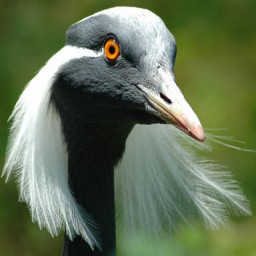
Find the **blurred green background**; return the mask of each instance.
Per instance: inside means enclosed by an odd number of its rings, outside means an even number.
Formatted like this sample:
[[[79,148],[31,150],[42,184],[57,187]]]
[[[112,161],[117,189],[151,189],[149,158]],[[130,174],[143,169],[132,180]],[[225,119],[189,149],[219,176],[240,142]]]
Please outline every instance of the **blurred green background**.
[[[24,0],[0,0],[0,143],[0,166],[3,166],[8,130],[7,120],[18,97],[25,85],[48,59],[63,46],[65,38],[65,30],[73,23],[99,10],[119,5],[137,6],[149,9],[159,15],[177,39],[178,51],[175,69],[176,79],[181,89],[206,128],[229,128],[225,131],[214,131],[215,134],[233,136],[237,139],[248,142],[243,147],[256,149],[256,0],[212,0],[208,1],[190,0],[183,1],[175,0],[108,1],[100,0],[55,1],[51,0],[38,1]],[[128,242],[118,239],[118,251],[120,256],[183,255],[207,255],[256,256],[256,216],[232,219],[227,226],[218,231],[207,231],[200,227],[184,227],[174,238],[166,238],[158,242],[145,241],[139,235],[133,238],[135,245],[134,250],[130,251]],[[44,230],[40,231],[37,225],[32,223],[26,205],[18,203],[18,195],[14,180],[6,184],[0,179],[0,256],[60,255],[62,243],[62,234],[57,238],[53,238]],[[213,151],[210,156],[225,165],[233,172],[235,179],[239,181],[251,203],[254,215],[256,211],[256,155],[252,153],[241,152],[213,143]]]

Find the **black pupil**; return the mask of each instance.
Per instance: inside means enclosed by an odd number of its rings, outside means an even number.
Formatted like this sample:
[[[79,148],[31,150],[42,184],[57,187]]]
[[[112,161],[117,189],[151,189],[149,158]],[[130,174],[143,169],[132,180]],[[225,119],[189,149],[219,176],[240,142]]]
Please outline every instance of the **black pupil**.
[[[114,46],[110,46],[109,49],[110,54],[114,54],[115,52],[115,47]]]

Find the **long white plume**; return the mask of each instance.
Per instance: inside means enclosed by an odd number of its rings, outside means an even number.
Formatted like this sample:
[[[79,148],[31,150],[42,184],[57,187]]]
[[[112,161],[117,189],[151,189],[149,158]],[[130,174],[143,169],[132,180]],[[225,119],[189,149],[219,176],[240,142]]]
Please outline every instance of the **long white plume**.
[[[137,229],[143,230],[144,232],[157,235],[164,231],[173,231],[180,221],[191,222],[195,216],[201,217],[206,226],[215,229],[226,221],[229,215],[250,215],[250,209],[249,204],[236,182],[232,180],[232,176],[229,172],[223,171],[221,166],[196,155],[196,148],[206,149],[207,145],[196,142],[175,128],[169,125],[151,125],[149,126],[137,125],[132,131],[128,138],[124,155],[120,163],[116,168],[116,196],[121,206],[121,217],[125,224],[126,229],[131,232]]]
[[[65,46],[59,52],[55,54],[30,82],[20,97],[16,105],[11,118],[13,121],[6,161],[3,174],[7,174],[7,180],[12,172],[16,169],[20,193],[20,200],[25,202],[29,205],[33,221],[38,221],[40,228],[45,226],[53,236],[57,235],[61,229],[65,230],[71,240],[75,234],[81,235],[93,249],[94,245],[99,246],[92,231],[93,221],[86,213],[81,210],[72,195],[68,185],[68,167],[66,147],[62,134],[60,118],[50,103],[50,91],[56,74],[62,65],[73,59],[85,57],[97,57],[99,54],[87,49],[69,46]]]

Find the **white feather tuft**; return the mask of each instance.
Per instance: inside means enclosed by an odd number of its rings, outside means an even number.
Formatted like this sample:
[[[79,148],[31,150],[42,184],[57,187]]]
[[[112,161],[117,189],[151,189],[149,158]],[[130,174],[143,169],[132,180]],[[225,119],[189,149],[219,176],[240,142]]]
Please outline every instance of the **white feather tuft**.
[[[69,61],[73,59],[85,57],[96,57],[102,54],[83,48],[79,48],[71,46],[65,46],[59,52],[55,54],[30,82],[20,97],[16,105],[11,118],[13,121],[6,162],[3,173],[7,176],[7,180],[13,171],[17,171],[18,182],[20,190],[20,200],[25,202],[29,205],[33,221],[38,221],[40,228],[46,227],[53,237],[57,235],[61,229],[64,229],[71,240],[77,234],[82,236],[92,248],[99,245],[92,231],[94,225],[92,219],[81,210],[72,195],[68,185],[68,168],[66,147],[62,133],[60,118],[50,103],[51,86],[60,67]]]
[[[116,177],[116,196],[121,206],[121,218],[129,232],[138,228],[143,230],[144,232],[157,235],[163,231],[173,231],[180,221],[190,222],[198,214],[207,226],[215,229],[226,221],[229,214],[240,215],[250,215],[249,203],[242,193],[240,188],[234,180],[229,172],[221,171],[222,167],[213,162],[197,157],[195,153],[195,147],[201,148],[205,149],[209,145],[195,142],[175,128],[169,125],[154,125],[148,126],[136,125],[127,139],[124,156],[115,171]]]

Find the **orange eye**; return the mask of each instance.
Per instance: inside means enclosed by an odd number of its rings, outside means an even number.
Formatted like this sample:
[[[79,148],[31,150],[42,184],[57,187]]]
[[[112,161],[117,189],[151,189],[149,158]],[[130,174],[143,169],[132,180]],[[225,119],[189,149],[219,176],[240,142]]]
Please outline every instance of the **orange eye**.
[[[105,43],[104,48],[104,53],[106,58],[110,61],[115,61],[118,57],[120,54],[120,50],[118,42],[113,38],[109,38]]]

